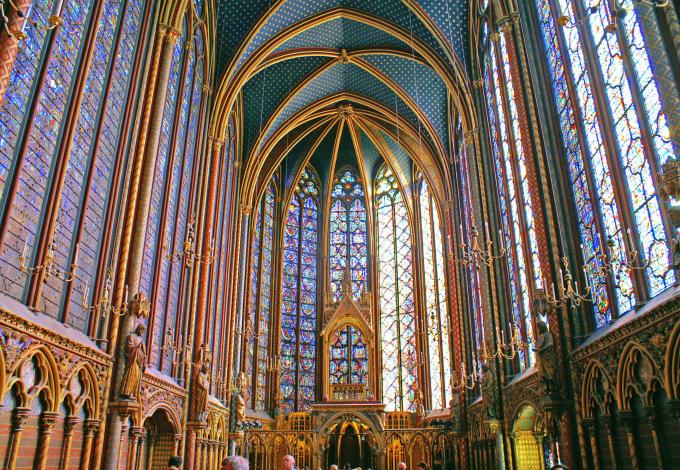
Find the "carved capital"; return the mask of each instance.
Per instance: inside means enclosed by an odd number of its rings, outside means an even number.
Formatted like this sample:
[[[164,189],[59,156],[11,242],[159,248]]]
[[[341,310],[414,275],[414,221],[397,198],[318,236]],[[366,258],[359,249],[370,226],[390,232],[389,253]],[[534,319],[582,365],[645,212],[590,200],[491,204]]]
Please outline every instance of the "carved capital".
[[[76,426],[80,421],[78,417],[74,416],[70,416],[65,419],[64,426],[64,432],[65,436],[69,436],[73,434],[74,431]]]
[[[177,40],[181,37],[181,31],[173,27],[169,26],[165,26],[165,40],[168,44],[172,45],[176,44]]]
[[[52,431],[59,415],[55,412],[43,412],[40,419],[40,430],[42,434],[50,434]]]
[[[100,420],[90,419],[86,419],[84,423],[84,431],[85,437],[92,436],[97,435],[95,434],[99,431],[100,425]]]
[[[240,212],[244,215],[250,215],[252,211],[252,207],[248,205],[244,204],[241,204],[239,208]]]
[[[668,160],[662,167],[659,176],[660,195],[665,198],[672,198],[680,202],[680,160]]]
[[[15,408],[12,418],[12,432],[18,432],[22,430],[25,423],[29,415],[30,409],[26,408]]]

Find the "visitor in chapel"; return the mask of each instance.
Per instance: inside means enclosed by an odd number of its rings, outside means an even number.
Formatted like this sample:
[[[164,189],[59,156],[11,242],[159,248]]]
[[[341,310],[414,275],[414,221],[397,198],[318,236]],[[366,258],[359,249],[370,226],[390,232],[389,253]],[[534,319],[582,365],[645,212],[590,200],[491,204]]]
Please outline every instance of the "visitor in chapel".
[[[171,456],[168,461],[168,470],[181,470],[183,461],[181,457],[179,456]]]
[[[282,460],[282,470],[299,470],[295,466],[295,460],[293,456],[291,455],[285,455]]]
[[[238,456],[231,456],[222,460],[220,467],[220,470],[249,470],[249,462],[245,458]]]

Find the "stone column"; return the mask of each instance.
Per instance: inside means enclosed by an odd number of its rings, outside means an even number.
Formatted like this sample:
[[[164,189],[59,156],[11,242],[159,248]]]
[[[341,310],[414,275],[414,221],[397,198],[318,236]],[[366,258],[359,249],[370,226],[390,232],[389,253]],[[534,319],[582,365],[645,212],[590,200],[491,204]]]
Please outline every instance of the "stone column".
[[[64,430],[64,435],[60,460],[60,469],[65,470],[67,469],[71,451],[73,434],[75,428],[79,421],[78,417],[74,416],[70,416],[65,419]]]
[[[46,469],[47,458],[51,437],[52,431],[58,417],[58,413],[54,412],[43,412],[40,421],[40,436],[38,444],[37,455],[36,462],[34,466],[37,470],[42,470]]]
[[[130,439],[128,456],[127,469],[135,469],[137,464],[139,446],[144,436],[144,429],[141,427],[132,426],[130,430]]]
[[[30,410],[29,408],[15,408],[12,417],[12,421],[11,434],[9,440],[7,452],[6,467],[7,470],[14,470],[19,447],[20,447],[21,435],[23,430],[23,426],[28,418]]]
[[[99,430],[100,426],[100,421],[96,420],[91,420],[87,419],[84,424],[84,436],[83,451],[81,457],[81,468],[86,469],[90,468],[93,442],[95,436]]]
[[[244,332],[244,327],[246,281],[247,275],[246,271],[247,267],[246,259],[248,243],[251,208],[248,206],[241,206],[240,211],[241,225],[238,276],[239,281],[237,295],[238,300],[236,322],[237,332]],[[235,436],[237,424],[236,419],[236,405],[238,392],[234,391],[231,395],[229,419],[229,455],[235,455],[236,451],[236,443]],[[241,368],[241,351],[243,335],[238,333],[235,335],[232,368],[232,377],[237,377]]]

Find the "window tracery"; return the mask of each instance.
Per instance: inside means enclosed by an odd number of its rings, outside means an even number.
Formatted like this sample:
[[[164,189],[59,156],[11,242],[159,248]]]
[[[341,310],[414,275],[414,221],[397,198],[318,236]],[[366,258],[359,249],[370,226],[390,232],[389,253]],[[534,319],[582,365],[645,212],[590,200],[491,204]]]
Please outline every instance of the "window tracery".
[[[352,286],[352,295],[355,300],[359,299],[361,293],[368,290],[367,268],[368,262],[366,207],[364,188],[360,179],[353,169],[343,169],[336,177],[331,191],[330,228],[329,254],[330,262],[330,278],[331,290],[335,301],[339,301],[343,294],[342,285],[346,269],[349,269]]]
[[[282,398],[281,406],[284,412],[299,411],[309,411],[309,405],[315,400],[315,393],[317,314],[317,274],[319,190],[316,178],[309,169],[305,169],[302,174],[289,204],[283,240],[283,271],[281,283],[282,304],[281,311],[281,336],[280,349],[281,369],[279,378]]]
[[[382,369],[383,401],[388,411],[412,411],[417,377],[417,362],[416,331],[413,274],[413,259],[411,229],[406,205],[395,176],[389,168],[384,165],[377,175],[375,186],[375,201],[377,216],[377,231],[380,320],[380,327],[382,346]]]

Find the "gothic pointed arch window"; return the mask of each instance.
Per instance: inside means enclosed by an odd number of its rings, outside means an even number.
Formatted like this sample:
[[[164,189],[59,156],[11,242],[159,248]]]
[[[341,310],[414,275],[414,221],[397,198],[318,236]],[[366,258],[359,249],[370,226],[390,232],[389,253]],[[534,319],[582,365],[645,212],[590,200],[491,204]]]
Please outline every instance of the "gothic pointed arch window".
[[[174,259],[174,253],[181,253],[190,230],[196,231],[191,222],[189,203],[193,184],[197,148],[200,144],[198,138],[198,119],[201,110],[204,66],[204,47],[202,29],[194,29],[186,18],[182,27],[182,35],[174,47],[167,90],[167,97],[162,117],[159,142],[154,171],[148,221],[146,230],[139,289],[147,295],[154,309],[155,314],[149,323],[148,343],[150,364],[167,373],[172,374],[172,362],[163,350],[166,341],[179,341],[177,324],[179,312],[179,285],[184,259]]]
[[[301,175],[288,207],[283,238],[283,269],[281,283],[282,306],[281,311],[280,370],[281,407],[283,412],[300,411],[308,411],[315,398],[316,347],[317,325],[317,265],[319,209],[319,191],[318,180],[310,169],[305,169]]]
[[[677,95],[664,102],[656,79],[664,65],[662,60],[655,63],[644,28],[655,28],[657,22],[652,6],[630,0],[607,2],[603,0],[535,0],[536,15],[550,79],[552,96],[559,120],[560,133],[578,216],[583,260],[588,280],[597,296],[593,311],[593,327],[600,327],[633,308],[637,303],[661,292],[675,283],[675,274],[669,268],[669,249],[667,240],[671,231],[655,189],[658,169],[674,154],[665,109],[678,108]],[[635,256],[642,275],[634,277],[620,262]],[[660,47],[654,54],[664,54]],[[610,9],[614,2],[617,10]]]
[[[255,411],[264,411],[266,407],[267,372],[269,363],[269,343],[272,306],[272,275],[275,214],[275,198],[276,192],[273,181],[268,184],[258,206],[254,226],[253,240],[251,256],[250,279],[248,307],[248,317],[246,337],[247,342],[245,368],[247,379],[247,402]]]
[[[127,107],[134,105],[128,97],[138,51],[137,45],[146,8],[141,0],[124,2],[108,1],[99,9],[93,0],[67,0],[63,2],[43,0],[33,2],[26,13],[30,23],[25,28],[27,38],[20,43],[7,88],[0,104],[0,220],[5,220],[0,259],[0,274],[7,294],[22,301],[27,301],[29,278],[20,271],[18,259],[23,252],[29,265],[40,264],[38,246],[46,239],[53,241],[55,268],[68,272],[78,248],[80,266],[92,266],[108,247],[101,247],[107,232],[114,223],[106,223],[110,194],[116,187],[118,169],[124,165],[126,140],[123,120]],[[88,293],[86,285],[93,286],[98,270],[81,269],[73,283],[66,283],[54,276],[43,284],[38,305],[44,312],[82,331],[95,335],[88,309],[81,307],[81,296]],[[50,15],[60,16],[63,23],[52,31],[33,25],[47,24]],[[58,221],[53,232],[47,233],[49,219]]]
[[[451,368],[450,329],[449,312],[447,306],[447,297],[444,252],[439,212],[436,202],[433,198],[426,180],[424,178],[420,185],[419,195],[420,223],[422,239],[422,257],[425,294],[425,314],[424,318],[427,335],[427,342],[431,399],[432,409],[442,409],[447,407],[451,397],[450,384]]]
[[[367,268],[368,262],[367,231],[365,191],[361,180],[353,169],[346,168],[339,171],[333,183],[331,194],[331,202],[329,218],[330,237],[329,248],[331,290],[335,300],[339,301],[343,294],[343,280],[346,270],[349,269],[352,285],[352,295],[355,300],[359,298],[362,292],[368,290]]]
[[[502,31],[490,35],[490,40],[486,48],[484,78],[495,174],[498,193],[498,205],[501,218],[502,235],[506,251],[506,269],[511,305],[511,320],[518,329],[523,341],[529,343],[534,339],[530,308],[530,294],[543,287],[542,270],[539,259],[537,235],[534,216],[535,212],[529,188],[525,147],[527,129],[521,127],[516,95],[520,81],[516,70],[511,66],[506,34]],[[530,367],[534,361],[534,354],[530,347],[519,351],[519,363],[521,370]]]
[[[382,342],[382,397],[388,411],[409,411],[413,409],[417,371],[416,331],[414,293],[412,239],[408,211],[396,178],[392,171],[387,166],[383,166],[378,173],[375,184],[375,204],[377,215],[377,249],[380,314],[380,331]]]

